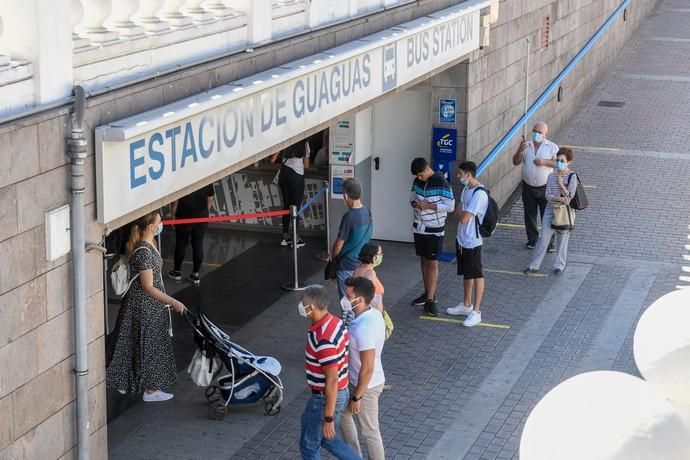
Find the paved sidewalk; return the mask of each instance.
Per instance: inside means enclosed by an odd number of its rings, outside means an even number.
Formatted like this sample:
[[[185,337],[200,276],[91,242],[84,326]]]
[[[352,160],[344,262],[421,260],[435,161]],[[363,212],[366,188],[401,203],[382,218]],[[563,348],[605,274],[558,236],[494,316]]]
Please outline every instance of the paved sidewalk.
[[[386,303],[397,328],[384,348],[383,363],[390,389],[381,396],[381,423],[387,458],[478,459],[517,459],[521,430],[532,407],[554,386],[577,373],[597,369],[614,369],[638,375],[632,356],[632,336],[638,317],[655,299],[679,286],[690,286],[690,274],[682,272],[690,259],[690,130],[690,27],[690,0],[662,0],[656,12],[643,24],[611,70],[589,94],[568,126],[555,137],[559,144],[575,145],[575,168],[587,186],[590,208],[577,214],[577,227],[571,238],[567,271],[561,276],[549,275],[553,256],[548,254],[539,277],[520,274],[532,253],[524,249],[521,202],[515,202],[496,235],[485,243],[486,294],[483,306],[483,321],[500,327],[464,328],[456,322],[423,319],[421,307],[410,307],[410,301],[422,291],[416,258],[410,245],[384,244],[385,260],[379,271],[386,289]],[[185,376],[173,402],[159,405],[139,405],[109,425],[110,456],[114,459],[293,459],[298,458],[299,419],[308,395],[303,373],[303,350],[306,325],[297,314],[297,296],[288,293],[235,333],[234,340],[257,353],[275,355],[283,364],[287,401],[277,417],[263,417],[262,407],[233,408],[222,423],[208,420],[203,394]],[[454,262],[443,265],[438,296],[442,307],[455,306],[463,297]],[[623,108],[599,107],[601,100],[625,102]]]

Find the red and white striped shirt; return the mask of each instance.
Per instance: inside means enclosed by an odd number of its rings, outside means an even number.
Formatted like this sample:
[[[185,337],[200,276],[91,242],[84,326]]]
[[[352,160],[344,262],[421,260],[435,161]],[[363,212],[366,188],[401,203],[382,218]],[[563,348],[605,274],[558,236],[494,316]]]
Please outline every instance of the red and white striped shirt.
[[[347,388],[349,382],[348,373],[348,356],[349,334],[342,321],[338,318],[329,313],[319,321],[311,326],[308,331],[305,350],[306,360],[306,372],[307,382],[312,390],[325,391],[325,375],[323,371],[327,367],[338,366],[338,391]]]

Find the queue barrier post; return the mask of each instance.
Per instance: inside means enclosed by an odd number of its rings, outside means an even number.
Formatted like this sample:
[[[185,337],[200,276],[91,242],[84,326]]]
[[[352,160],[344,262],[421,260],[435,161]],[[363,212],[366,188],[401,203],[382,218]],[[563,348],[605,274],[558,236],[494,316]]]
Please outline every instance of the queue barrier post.
[[[292,222],[292,237],[293,259],[293,269],[294,271],[293,282],[288,282],[281,286],[285,290],[295,292],[304,290],[306,286],[299,282],[298,256],[297,245],[297,222],[298,210],[296,206],[292,205],[290,208],[290,215]]]
[[[329,239],[330,235],[330,224],[329,201],[329,181],[324,181],[323,186],[325,191],[324,196],[325,206],[325,246],[324,251],[316,254],[315,257],[318,260],[326,262],[330,259],[330,243]]]

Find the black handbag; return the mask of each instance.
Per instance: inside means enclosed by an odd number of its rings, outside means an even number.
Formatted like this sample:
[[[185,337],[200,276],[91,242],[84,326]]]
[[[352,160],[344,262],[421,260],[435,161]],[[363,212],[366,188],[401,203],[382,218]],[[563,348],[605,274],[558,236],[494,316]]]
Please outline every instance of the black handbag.
[[[570,176],[574,174],[577,180],[577,186],[576,191],[573,197],[570,202],[570,208],[574,210],[585,210],[588,206],[588,200],[585,191],[584,187],[581,182],[577,173],[571,173]]]
[[[337,275],[336,276],[337,268],[337,261],[333,260],[329,260],[326,265],[324,271],[324,278],[325,280],[329,280],[336,279]]]

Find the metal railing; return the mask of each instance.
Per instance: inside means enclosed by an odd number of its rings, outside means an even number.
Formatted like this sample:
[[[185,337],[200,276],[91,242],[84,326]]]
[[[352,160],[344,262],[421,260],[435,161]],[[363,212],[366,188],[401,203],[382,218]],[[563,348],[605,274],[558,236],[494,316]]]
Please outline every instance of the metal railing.
[[[563,80],[597,42],[606,31],[610,28],[613,23],[625,10],[629,5],[632,0],[625,0],[617,8],[562,71],[558,75],[508,132],[479,165],[477,171],[477,176],[479,176],[492,164],[501,152],[529,119],[543,104],[546,100],[560,84]],[[528,74],[525,78],[529,78]]]

